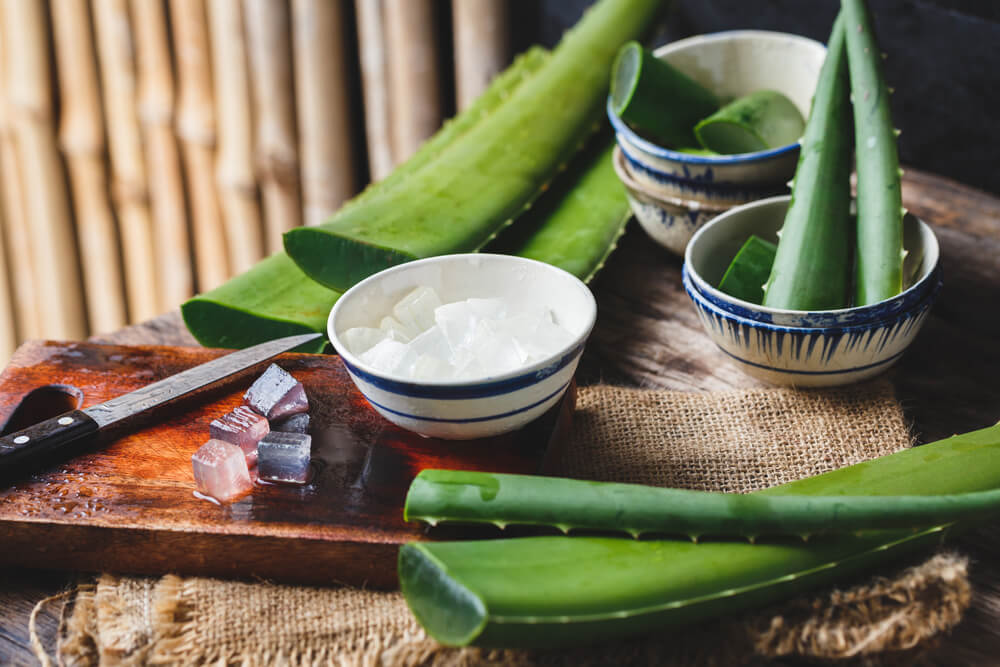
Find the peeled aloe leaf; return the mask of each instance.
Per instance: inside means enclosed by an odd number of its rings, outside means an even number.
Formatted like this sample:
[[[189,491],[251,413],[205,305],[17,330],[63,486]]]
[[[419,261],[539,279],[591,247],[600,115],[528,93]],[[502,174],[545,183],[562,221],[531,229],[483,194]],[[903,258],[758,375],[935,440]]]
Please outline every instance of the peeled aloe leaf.
[[[941,540],[949,526],[922,530],[881,530],[852,535],[820,536],[806,542],[799,540],[750,544],[745,542],[644,541],[629,539],[585,537],[542,537],[464,542],[426,542],[406,544],[399,553],[400,586],[414,615],[429,634],[447,645],[550,646],[585,643],[683,624],[768,603],[876,566],[907,552],[932,546]],[[1000,488],[1000,424],[760,492],[757,496],[806,495],[849,495],[956,494]]]
[[[613,141],[601,136],[585,154],[573,160],[567,172],[558,178],[551,189],[527,212],[519,217],[516,224],[506,230],[487,247],[488,251],[516,255],[545,262],[563,269],[587,282],[600,270],[622,234],[631,215],[624,188],[613,169]]]
[[[846,42],[854,113],[857,180],[857,228],[855,274],[855,306],[863,306],[893,297],[902,290],[903,277],[902,224],[903,211],[896,132],[892,122],[888,88],[882,70],[882,56],[873,32],[872,20],[864,0],[843,0],[842,7],[845,22]]]
[[[423,257],[479,249],[536,198],[591,131],[600,116],[603,97],[607,89],[607,72],[620,45],[642,33],[659,6],[657,0],[601,0],[566,34],[543,69],[514,92],[506,103],[450,145],[438,158],[389,193],[339,214],[322,226],[293,229],[285,235],[285,250],[310,277],[331,288],[344,289],[386,267]]]
[[[851,118],[843,16],[838,16],[831,33],[826,56],[819,78],[804,136],[790,201],[763,302],[768,307],[801,310],[821,310],[842,308],[848,305],[851,274],[850,251],[851,226],[850,222]]]
[[[211,347],[242,348],[272,339],[309,331],[324,332],[328,313],[342,292],[326,288],[312,280],[282,251],[260,262],[248,271],[213,290],[196,296],[182,305],[182,314],[189,331],[201,344]],[[410,158],[381,181],[371,185],[341,209],[347,210],[393,190],[432,161],[456,139],[497,109],[523,82],[538,72],[548,59],[548,52],[535,46],[518,57],[510,67],[494,79],[486,91],[464,111],[448,122]],[[326,343],[321,340],[304,349],[320,352]]]
[[[1000,489],[957,494],[884,496],[814,495],[776,496],[724,493],[538,476],[451,470],[424,470],[413,480],[405,502],[404,518],[435,524],[445,522],[493,524],[501,528],[511,525],[547,526],[565,531],[576,530],[628,533],[634,537],[652,533],[704,537],[813,536],[817,534],[878,529],[919,528],[1000,514]]]

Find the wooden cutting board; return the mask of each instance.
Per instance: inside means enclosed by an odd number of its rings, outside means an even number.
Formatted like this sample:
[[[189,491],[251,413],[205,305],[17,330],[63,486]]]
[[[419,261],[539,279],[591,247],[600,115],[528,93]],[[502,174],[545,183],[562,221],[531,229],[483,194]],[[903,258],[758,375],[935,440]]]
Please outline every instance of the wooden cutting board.
[[[344,583],[386,588],[396,585],[395,562],[399,544],[424,538],[423,527],[402,521],[402,505],[409,483],[420,470],[433,467],[538,473],[568,430],[575,397],[572,389],[560,405],[516,433],[483,440],[460,442],[424,438],[392,425],[370,408],[345,371],[338,356],[287,353],[274,360],[302,382],[309,397],[313,422],[313,478],[305,487],[270,485],[256,487],[252,494],[228,505],[217,505],[195,497],[190,455],[208,439],[208,422],[241,404],[242,394],[267,365],[262,364],[160,410],[117,427],[100,444],[28,477],[0,482],[0,564],[31,567],[158,574],[171,572],[232,577],[260,577],[289,582]],[[134,347],[55,342],[30,342],[19,348],[0,378],[0,424],[6,433],[74,407],[91,406],[226,353],[219,350],[162,346]]]

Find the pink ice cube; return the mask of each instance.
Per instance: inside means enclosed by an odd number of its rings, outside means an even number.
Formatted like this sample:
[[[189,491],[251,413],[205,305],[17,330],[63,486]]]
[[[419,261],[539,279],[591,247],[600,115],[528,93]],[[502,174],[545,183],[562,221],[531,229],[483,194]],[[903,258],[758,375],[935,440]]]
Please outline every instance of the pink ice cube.
[[[245,402],[257,412],[271,420],[275,420],[289,415],[308,411],[309,405],[303,386],[292,376],[287,371],[272,363],[261,376],[253,383],[244,396]]]
[[[243,405],[210,423],[210,438],[225,441],[240,447],[246,455],[248,467],[256,465],[257,459],[257,443],[270,432],[268,419],[254,412],[249,406]]]
[[[193,472],[198,491],[221,501],[228,501],[236,498],[251,490],[252,484],[243,450],[234,444],[210,438],[192,457]]]

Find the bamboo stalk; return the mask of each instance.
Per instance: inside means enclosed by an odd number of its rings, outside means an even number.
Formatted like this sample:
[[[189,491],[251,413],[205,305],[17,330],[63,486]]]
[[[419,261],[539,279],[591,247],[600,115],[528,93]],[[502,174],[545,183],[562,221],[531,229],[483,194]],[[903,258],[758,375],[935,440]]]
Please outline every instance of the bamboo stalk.
[[[8,268],[9,263],[4,241],[3,228],[4,217],[0,213],[0,366],[5,366],[16,347],[17,341],[15,306],[10,288],[10,280]],[[4,176],[1,172],[0,179]]]
[[[242,10],[240,0],[214,0],[207,4],[218,117],[218,150],[216,158],[215,175],[229,248],[231,268],[234,273],[241,274],[248,270],[263,257],[263,233],[256,181],[253,169],[253,121],[251,111],[251,98]]]
[[[130,319],[134,322],[152,318],[160,312],[152,220],[141,136],[136,107],[136,83],[133,62],[134,46],[132,29],[125,0],[94,0],[92,7],[102,86],[112,178],[112,195],[119,221]]]
[[[4,0],[3,12],[4,45],[6,49],[7,79],[10,119],[14,132],[16,161],[21,177],[22,192],[34,266],[39,273],[35,286],[36,307],[39,311],[43,335],[71,339],[83,337],[87,331],[79,264],[66,185],[64,180],[53,121],[53,92],[51,83],[45,4]]]
[[[456,99],[456,105],[459,110],[466,108],[485,88],[495,75],[503,69],[509,59],[509,25],[506,2],[502,0],[452,0]]]
[[[42,337],[38,313],[35,307],[35,274],[32,268],[30,244],[22,196],[20,175],[17,170],[12,128],[8,106],[7,76],[3,29],[0,25],[0,184],[2,188],[3,220],[9,252],[11,277],[17,277],[12,283],[16,319],[15,326],[19,340]]]
[[[77,221],[77,232],[81,250],[84,282],[88,296],[88,313],[92,332],[107,332],[119,329],[127,323],[123,278],[118,247],[118,235],[109,199],[105,167],[103,120],[90,20],[86,0],[55,0],[52,9],[62,111],[60,127],[60,142],[67,159]]]
[[[267,253],[282,249],[282,233],[300,225],[299,181],[290,36],[290,18],[287,4],[281,0],[246,0],[244,7],[249,49],[256,128],[255,161],[262,190],[265,215],[265,234]]]
[[[358,30],[359,58],[361,74],[369,175],[372,182],[380,181],[392,171],[394,165],[389,104],[388,69],[385,56],[386,50],[383,14],[383,0],[356,0],[355,5]]]
[[[175,307],[194,293],[194,279],[191,255],[191,245],[179,154],[174,133],[174,86],[166,17],[162,3],[156,0],[133,0],[130,4],[136,41],[138,74],[138,111],[144,146],[152,208],[160,302],[163,308]]]
[[[432,0],[385,0],[385,15],[389,50],[390,111],[394,160],[397,164],[410,156],[441,125],[440,86],[436,62],[434,21]]]
[[[214,181],[215,115],[206,11],[203,0],[173,0],[170,5],[179,84],[177,129],[181,142],[187,187],[191,203],[192,221],[199,292],[214,288],[230,277],[227,242]]]
[[[293,39],[302,183],[303,213],[305,225],[318,225],[354,193],[356,188],[353,166],[354,162],[349,122],[350,106],[342,32],[343,20],[340,4],[325,0],[293,0]]]

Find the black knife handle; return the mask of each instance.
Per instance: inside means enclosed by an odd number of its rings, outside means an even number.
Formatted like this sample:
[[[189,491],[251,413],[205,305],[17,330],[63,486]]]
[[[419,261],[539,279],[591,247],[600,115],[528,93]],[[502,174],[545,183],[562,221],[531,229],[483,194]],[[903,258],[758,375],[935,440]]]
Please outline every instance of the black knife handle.
[[[74,410],[38,423],[20,431],[0,437],[0,472],[6,471],[50,454],[63,447],[95,435],[99,429],[98,423],[81,410]]]

